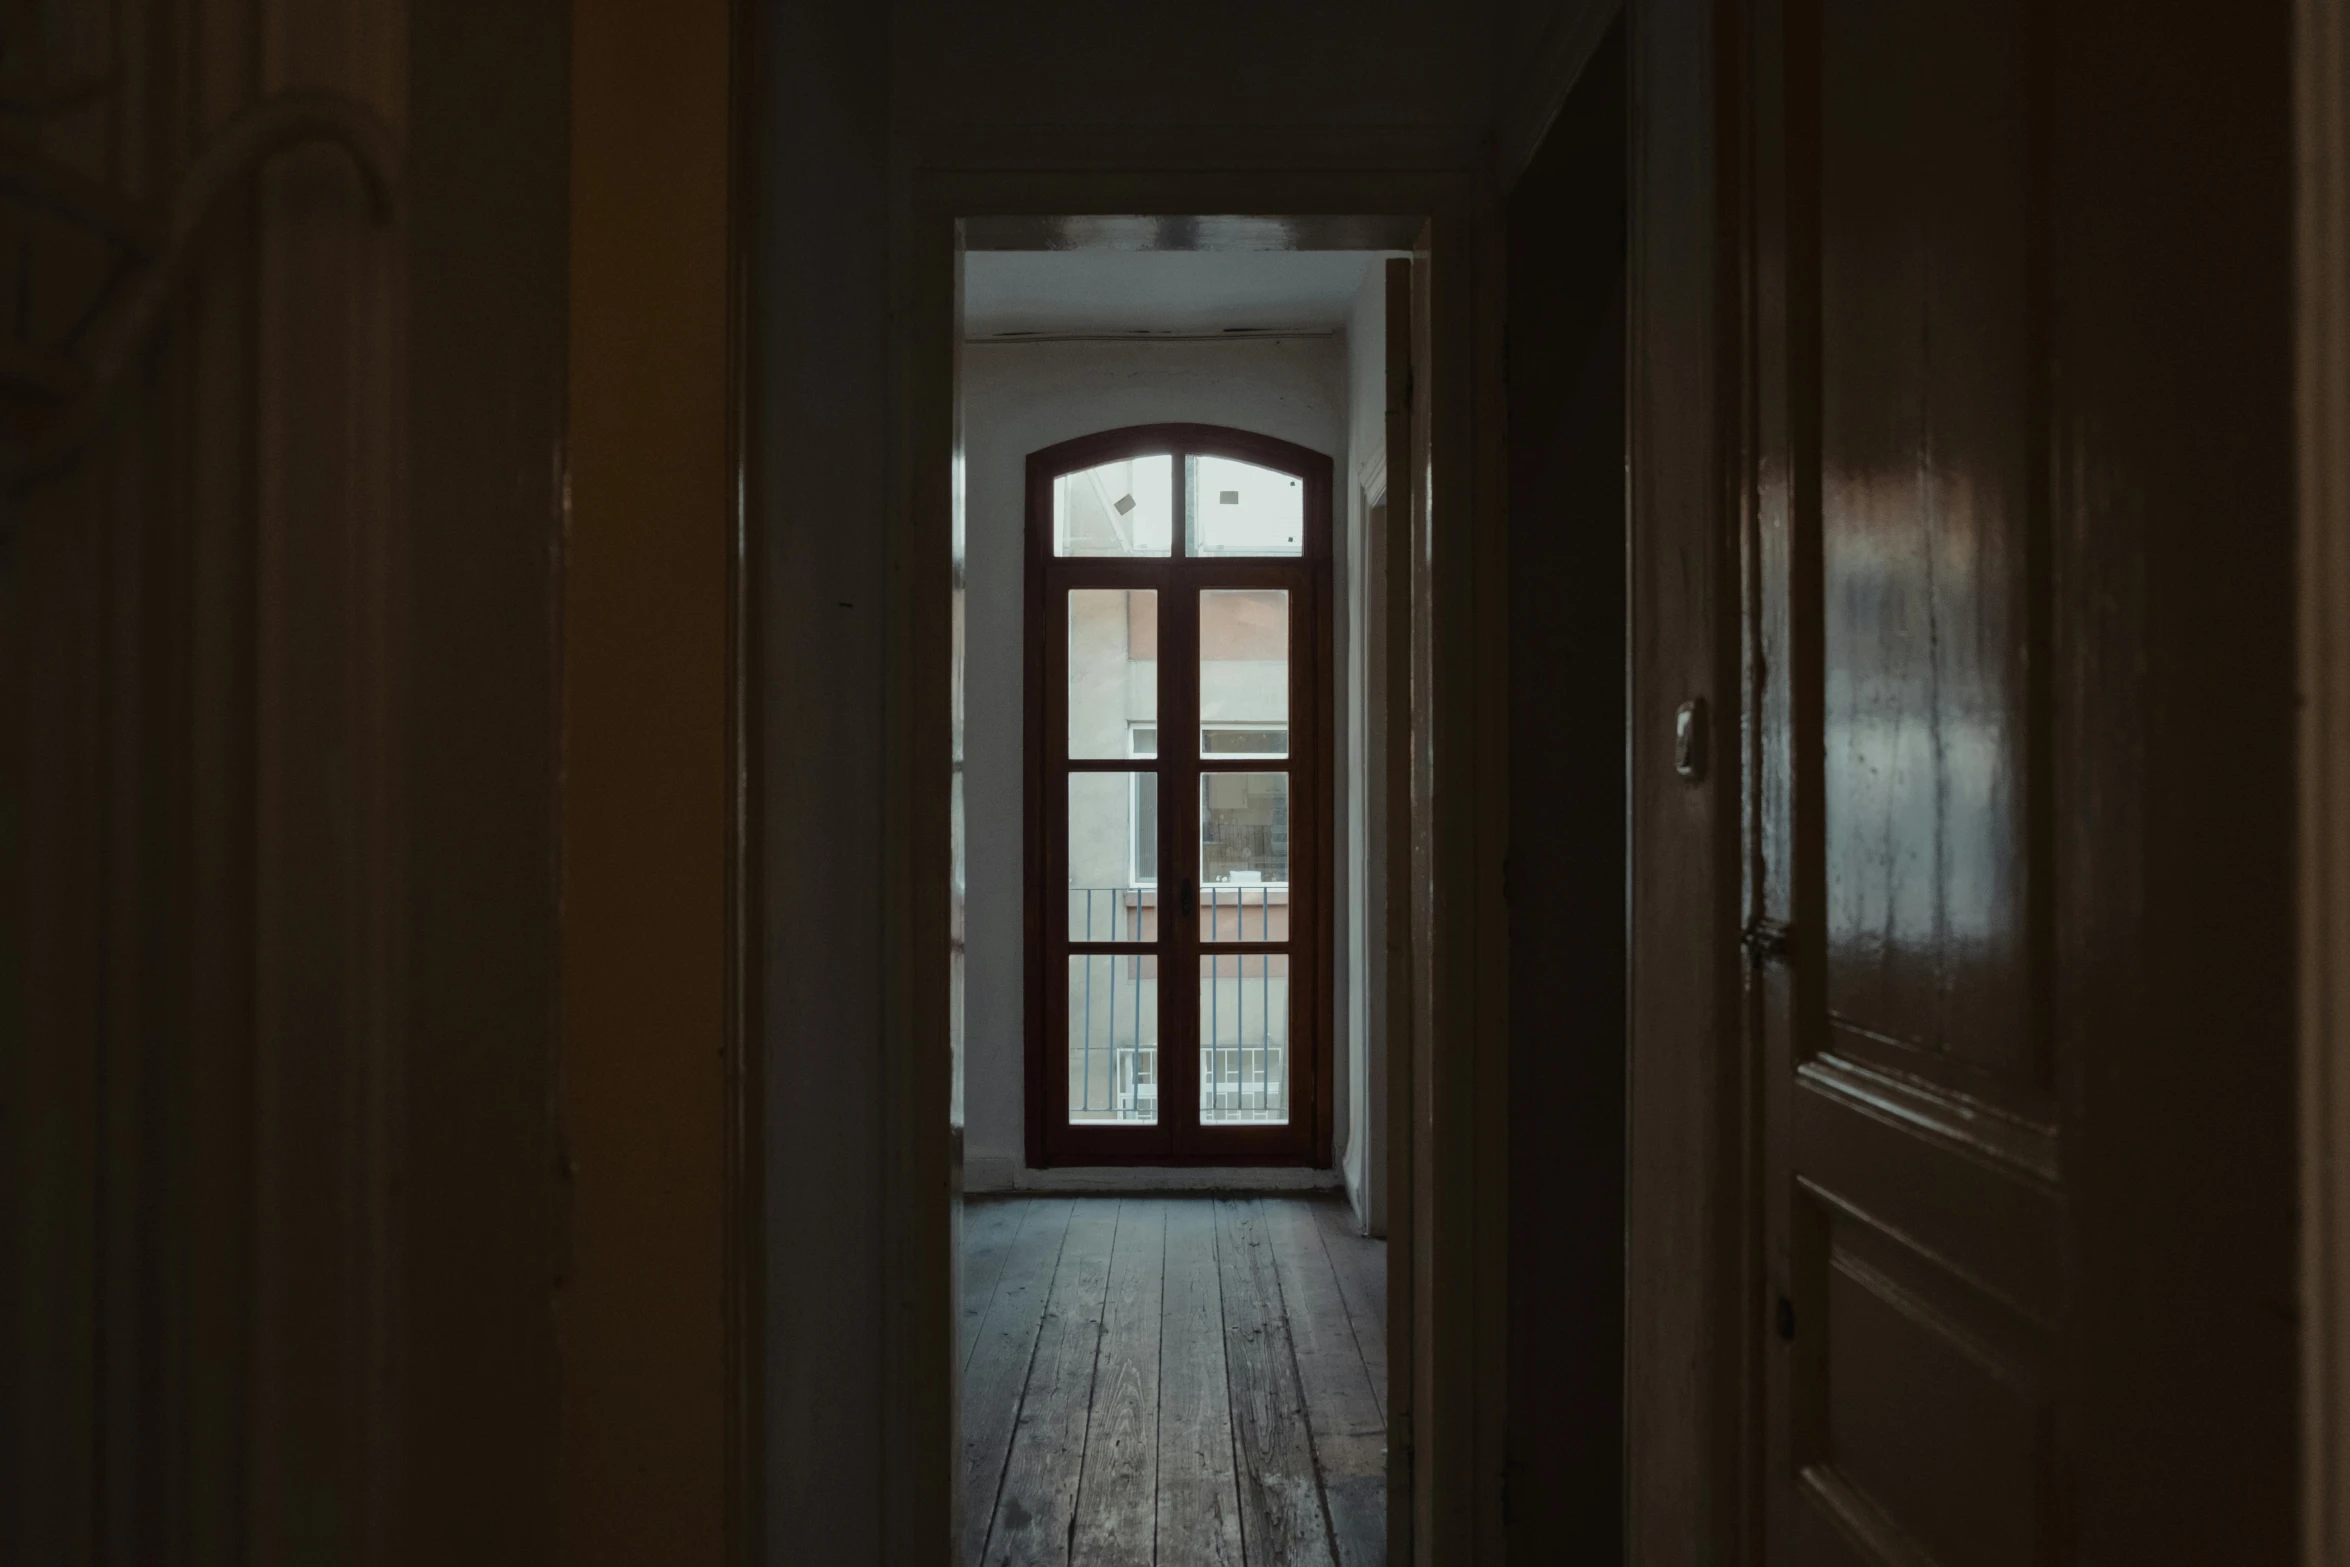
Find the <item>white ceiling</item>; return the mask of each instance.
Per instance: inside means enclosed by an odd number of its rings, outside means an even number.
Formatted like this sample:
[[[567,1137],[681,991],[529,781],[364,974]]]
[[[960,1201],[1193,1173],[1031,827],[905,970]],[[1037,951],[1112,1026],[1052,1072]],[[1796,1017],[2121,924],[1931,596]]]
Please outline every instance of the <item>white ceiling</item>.
[[[977,341],[1015,335],[1216,334],[1235,329],[1333,330],[1343,325],[1362,282],[1384,251],[1073,251],[972,251],[965,256],[964,313],[966,339]]]

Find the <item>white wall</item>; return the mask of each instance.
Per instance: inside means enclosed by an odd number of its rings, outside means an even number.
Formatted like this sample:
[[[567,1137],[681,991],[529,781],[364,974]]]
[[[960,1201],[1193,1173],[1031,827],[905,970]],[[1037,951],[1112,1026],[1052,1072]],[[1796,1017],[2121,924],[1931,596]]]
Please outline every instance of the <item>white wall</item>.
[[[1246,429],[1303,445],[1333,457],[1342,522],[1348,513],[1348,368],[1344,339],[1335,336],[1215,341],[970,344],[964,350],[962,383],[967,537],[967,603],[965,689],[968,954],[965,1024],[965,1186],[969,1191],[1009,1188],[1024,1167],[1023,1082],[1024,999],[1022,790],[1024,785],[1023,528],[1026,457],[1033,451],[1095,431],[1147,423],[1195,421]],[[1342,1143],[1349,1117],[1343,1028],[1336,1114]],[[1346,993],[1347,942],[1342,918],[1337,961],[1341,994]],[[1342,702],[1340,756],[1347,754]]]

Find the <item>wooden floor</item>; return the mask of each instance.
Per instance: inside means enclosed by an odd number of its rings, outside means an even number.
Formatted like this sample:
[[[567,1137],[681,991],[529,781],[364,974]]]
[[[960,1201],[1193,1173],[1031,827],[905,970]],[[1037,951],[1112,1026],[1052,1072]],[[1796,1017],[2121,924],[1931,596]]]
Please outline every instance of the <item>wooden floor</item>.
[[[1356,1566],[1385,1563],[1385,1245],[1356,1235],[1346,1204],[1336,1199],[1087,1198],[970,1199],[964,1211],[962,1317],[967,1562],[1117,1567]]]

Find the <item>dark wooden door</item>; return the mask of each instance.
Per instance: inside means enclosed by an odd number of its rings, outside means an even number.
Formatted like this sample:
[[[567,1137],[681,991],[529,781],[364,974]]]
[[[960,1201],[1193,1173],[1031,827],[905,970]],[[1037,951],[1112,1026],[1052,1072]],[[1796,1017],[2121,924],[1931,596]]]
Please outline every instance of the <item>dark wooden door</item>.
[[[1331,504],[1329,458],[1264,436],[1205,426],[1165,425],[1104,432],[1033,454],[1029,460],[1029,1149],[1032,1164],[1294,1164],[1329,1160],[1329,655],[1326,610]]]
[[[2185,12],[2131,20],[2024,0],[1786,0],[1757,8],[1753,505],[1745,545],[1747,1025],[1759,1078],[1759,1283],[1751,1323],[1762,1432],[1756,1525],[1769,1563],[1987,1567],[2083,1561],[2277,1561],[2288,1533],[2290,1398],[2274,1353],[2287,1303],[2284,1181],[2259,1128],[2283,1141],[2276,957],[2253,940],[2224,968],[2164,942],[2162,922],[2187,910],[2281,938],[2278,837],[2243,818],[2283,788],[2282,744],[2281,668],[2250,565],[2274,564],[2283,464],[2245,463],[2231,559],[2199,600],[2189,573],[2148,591],[2189,558],[2155,477],[2211,432],[2274,459],[2284,387],[2265,272],[2211,273],[2198,310],[2243,313],[2244,337],[2206,364],[2255,394],[2235,407],[2178,382],[2165,419],[2141,420],[2101,313],[2111,298],[2157,299],[2183,278],[2179,249],[2114,243],[2140,218],[2109,150],[2099,116],[2143,90],[2131,30],[2145,26],[2182,88],[2194,81]],[[2143,1011],[2145,998],[2182,983],[2198,1008],[2224,992],[2248,1001],[2225,1036],[2183,1038]],[[2227,713],[2200,672],[2170,680],[2170,651],[2209,634],[2226,641],[2242,708]],[[2184,899],[2202,832],[2239,838],[2235,895]],[[2168,379],[2161,343],[2197,344],[2169,312],[2145,311],[2142,382]],[[2153,181],[2180,176],[2176,145],[2152,137]],[[2233,1364],[2231,1377],[2204,1379],[2191,1356]],[[2243,63],[2215,29],[2213,69]],[[2171,1516],[2168,1544],[2137,1519]]]
[[[1759,741],[1752,801],[1756,1023],[1764,1058],[1770,1487],[1765,1501],[1773,1562],[1932,1562],[2000,1567],[2056,1559],[2061,1464],[2054,1378],[2063,1319],[2066,1198],[2049,997],[2050,785],[2042,726],[2047,712],[2044,421],[2029,20],[2024,0],[1884,6],[1864,0],[1791,5],[1785,80],[1787,360],[1762,395],[1791,477],[1759,517],[1752,640]]]

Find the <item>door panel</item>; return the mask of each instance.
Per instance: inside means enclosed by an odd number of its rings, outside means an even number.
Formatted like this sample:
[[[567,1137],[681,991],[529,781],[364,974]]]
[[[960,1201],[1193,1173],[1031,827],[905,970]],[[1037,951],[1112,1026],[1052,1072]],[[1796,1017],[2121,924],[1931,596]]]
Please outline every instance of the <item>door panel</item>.
[[[1645,1563],[2284,1563],[2296,1559],[2293,976],[2293,737],[2291,8],[2284,4],[1766,0],[1730,8],[1664,0],[1632,10],[1632,936],[1631,1555]],[[1674,713],[1735,690],[1719,774],[1673,766]],[[1734,995],[1707,983],[1744,935]]]
[[[2030,190],[2020,0],[1887,6],[1866,0],[1824,0],[1820,19],[1819,272],[1821,543],[1824,578],[1827,1003],[1845,1045],[2001,1096],[2037,1088],[2028,900],[2031,883],[2027,569],[2035,472]]]
[[[1755,1001],[1766,1061],[1765,1220],[1771,1285],[1766,1525],[1774,1561],[2001,1567],[2061,1559],[2054,1380],[2065,1289],[2066,1205],[2047,1046],[2044,767],[2035,742],[2047,706],[2034,655],[2045,445],[2037,438],[2040,323],[2030,49],[2022,2],[1791,5],[1784,45],[1784,379],[1763,382],[1767,429],[1785,443],[1786,504],[1760,508],[1752,667],[1757,672]]]

